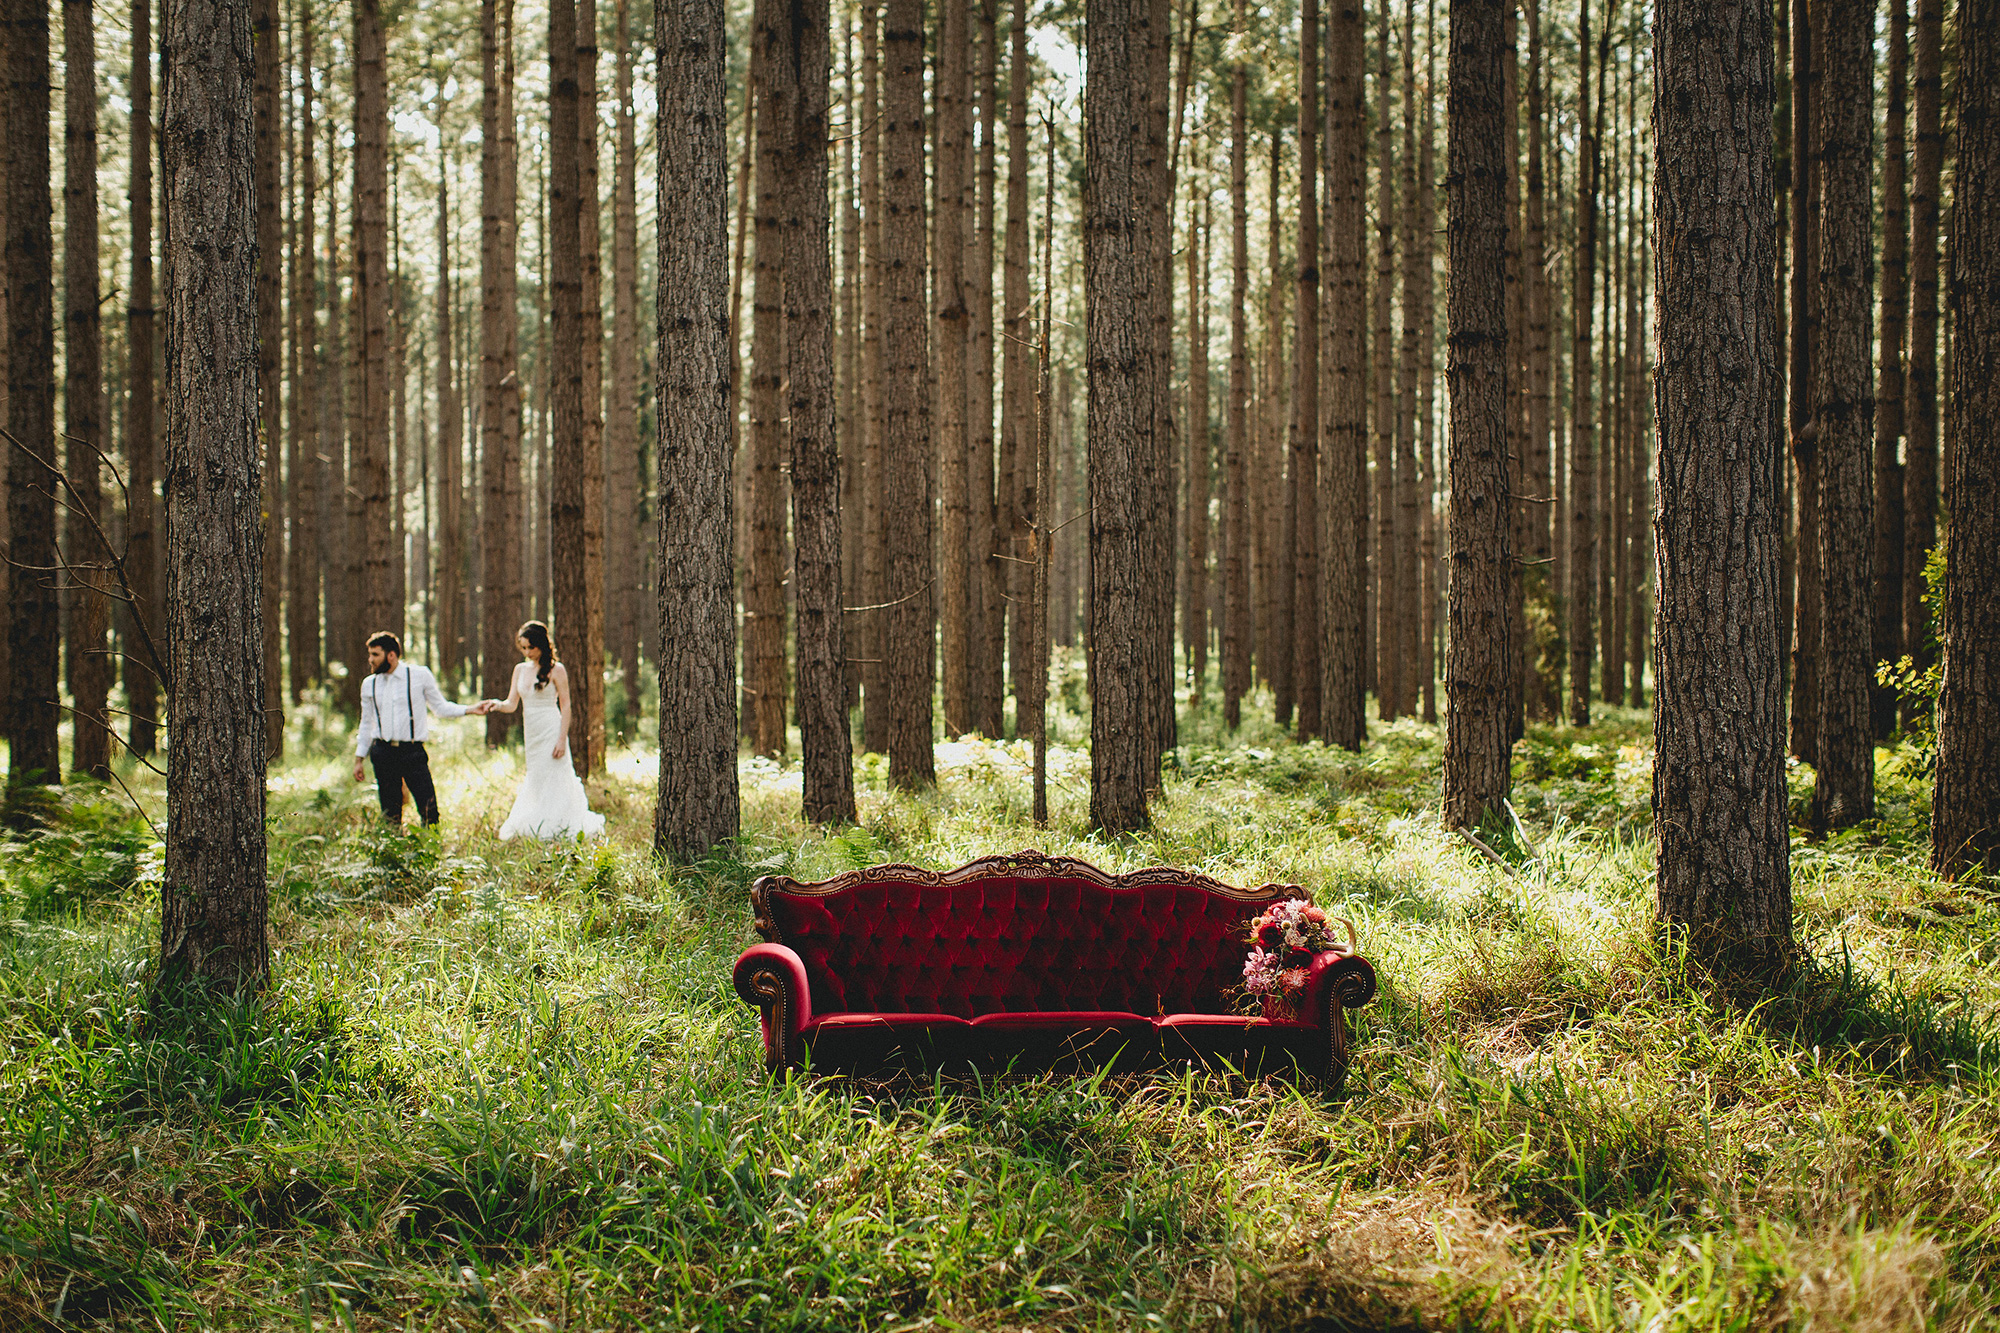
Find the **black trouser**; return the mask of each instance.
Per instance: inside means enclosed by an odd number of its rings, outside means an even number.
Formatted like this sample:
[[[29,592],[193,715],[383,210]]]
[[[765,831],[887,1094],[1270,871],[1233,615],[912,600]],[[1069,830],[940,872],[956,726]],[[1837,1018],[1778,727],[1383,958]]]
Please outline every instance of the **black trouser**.
[[[403,805],[403,788],[406,783],[424,824],[436,824],[439,819],[437,801],[424,744],[420,742],[389,743],[377,740],[370,747],[370,758],[376,778],[379,799],[384,816],[391,823],[401,824]]]

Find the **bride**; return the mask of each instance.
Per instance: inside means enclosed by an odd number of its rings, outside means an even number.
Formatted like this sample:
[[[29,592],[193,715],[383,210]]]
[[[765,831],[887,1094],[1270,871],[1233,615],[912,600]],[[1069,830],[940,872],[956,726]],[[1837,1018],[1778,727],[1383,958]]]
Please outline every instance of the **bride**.
[[[567,738],[571,717],[571,696],[566,668],[557,660],[546,624],[532,619],[518,629],[516,644],[524,659],[514,670],[507,699],[491,703],[493,711],[510,713],[523,708],[527,772],[510,814],[497,834],[503,841],[524,834],[547,840],[603,834],[605,817],[589,810],[587,793],[568,758]]]

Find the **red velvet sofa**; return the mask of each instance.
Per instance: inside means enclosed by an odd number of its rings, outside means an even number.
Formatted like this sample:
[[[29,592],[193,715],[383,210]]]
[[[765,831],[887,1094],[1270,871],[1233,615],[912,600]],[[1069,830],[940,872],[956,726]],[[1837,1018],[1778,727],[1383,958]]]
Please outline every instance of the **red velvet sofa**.
[[[1297,1018],[1245,1016],[1238,999],[1250,920],[1276,901],[1308,896],[1300,887],[1272,884],[1246,891],[1188,871],[1157,867],[1112,876],[1084,862],[1028,852],[980,859],[947,873],[894,864],[869,867],[814,884],[767,875],[751,888],[757,928],[765,939],[740,956],[733,979],[740,997],[760,1011],[767,1066],[860,1071],[903,1066],[984,1068],[1145,1067],[1177,1061],[1224,1062],[1250,1073],[1295,1070],[1339,1086],[1348,1063],[1348,1043],[1342,1010],[1366,1004],[1377,992],[1373,967],[1345,949],[1316,957]]]

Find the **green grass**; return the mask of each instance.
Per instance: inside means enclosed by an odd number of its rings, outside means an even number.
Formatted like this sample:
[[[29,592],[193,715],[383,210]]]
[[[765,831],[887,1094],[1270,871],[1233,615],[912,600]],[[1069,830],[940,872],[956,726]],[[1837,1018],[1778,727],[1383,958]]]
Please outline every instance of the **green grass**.
[[[1149,833],[1111,841],[1087,832],[1082,720],[1061,716],[1049,830],[1029,826],[1027,748],[972,740],[942,746],[936,794],[891,795],[878,757],[858,762],[859,826],[822,832],[799,821],[796,768],[744,761],[745,837],[726,853],[669,874],[649,858],[651,774],[640,751],[619,751],[592,796],[615,834],[605,846],[552,849],[494,842],[520,763],[456,727],[439,750],[442,834],[391,836],[371,818],[373,789],[350,782],[338,727],[298,726],[272,785],[273,985],[257,1003],[197,1004],[152,992],[159,849],[114,789],[10,808],[0,857],[0,1328],[72,1323],[139,1328],[1469,1328],[1700,1329],[1977,1327],[2000,1321],[2000,908],[1982,887],[1938,883],[1923,867],[1927,791],[1906,751],[1881,752],[1882,821],[1823,844],[1795,843],[1798,926],[1809,957],[1785,991],[1749,1002],[1716,989],[1650,932],[1649,720],[1613,709],[1589,732],[1535,728],[1517,752],[1516,826],[1486,832],[1497,862],[1436,826],[1441,734],[1417,723],[1380,727],[1360,756],[1290,743],[1258,712],[1229,737],[1210,704],[1189,716]],[[1030,844],[1118,869],[1165,861],[1241,883],[1296,882],[1356,924],[1384,988],[1359,1018],[1345,1095],[1206,1074],[883,1083],[768,1078],[729,967],[751,936],[746,885],[771,870],[812,878],[889,858],[941,866]],[[158,819],[160,790],[129,778]]]

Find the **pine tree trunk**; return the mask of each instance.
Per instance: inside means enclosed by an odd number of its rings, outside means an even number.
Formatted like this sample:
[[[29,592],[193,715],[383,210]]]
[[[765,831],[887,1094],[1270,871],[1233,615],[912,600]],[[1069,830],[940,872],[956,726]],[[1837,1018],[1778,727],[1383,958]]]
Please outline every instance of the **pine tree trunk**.
[[[1819,266],[1820,338],[1814,373],[1822,606],[1815,821],[1820,828],[1849,826],[1874,815],[1873,736],[1870,718],[1873,524],[1872,454],[1874,395],[1869,363],[1873,284],[1872,242],[1873,7],[1864,0],[1814,0],[1817,34],[1826,40],[1814,54],[1819,83],[1816,107],[1822,206]]]
[[[1978,865],[2000,866],[2000,678],[2000,528],[1992,501],[2000,476],[2000,314],[2000,180],[2000,6],[1992,0],[1968,0],[1959,11],[1957,142],[1950,271],[1952,363],[1948,375],[1946,433],[1955,443],[1948,460],[1946,504],[1952,527],[1943,603],[1943,684],[1937,712],[1938,756],[1933,806],[1931,866],[1939,874],[1954,877]]]
[[[838,21],[842,39],[844,103],[840,111],[850,131],[841,137],[840,192],[836,207],[840,221],[839,326],[835,336],[837,363],[836,434],[840,444],[842,515],[842,606],[856,607],[870,603],[861,583],[865,540],[864,499],[870,488],[866,472],[862,412],[861,218],[856,178],[857,150],[861,114],[853,30],[844,14]],[[850,713],[859,705],[863,666],[857,659],[871,655],[859,647],[859,621],[844,619],[843,705]]]
[[[1817,272],[1820,252],[1816,95],[1818,46],[1817,17],[1804,0],[1793,0],[1793,162],[1794,166],[1789,423],[1791,452],[1796,480],[1795,584],[1791,666],[1791,753],[1809,763],[1817,763],[1821,597],[1818,484],[1814,406],[1816,345],[1819,325]]]
[[[1551,331],[1555,286],[1548,268],[1549,248],[1544,146],[1547,137],[1540,0],[1529,0],[1528,15],[1530,51],[1528,109],[1529,134],[1525,208],[1527,224],[1524,270],[1529,275],[1528,328],[1528,433],[1524,475],[1518,488],[1525,505],[1527,540],[1522,549],[1526,633],[1523,639],[1524,712],[1535,721],[1554,721],[1561,707],[1561,665],[1554,600],[1562,593],[1553,571],[1553,492],[1550,443],[1552,394]]]
[[[1708,958],[1745,963],[1773,979],[1791,957],[1791,916],[1778,552],[1782,537],[1782,349],[1777,337],[1772,214],[1770,10],[1706,0],[1660,0],[1655,11],[1659,345],[1658,379],[1660,471],[1654,786],[1658,915]]]
[[[56,466],[51,171],[49,138],[50,102],[49,22],[46,4],[10,0],[0,25],[9,162],[6,176],[5,235],[0,247],[6,270],[6,428],[22,448],[11,449],[7,468],[9,557],[14,566],[9,588],[7,739],[10,783],[60,783],[57,704],[60,624],[56,577],[44,572],[57,566],[56,510],[48,471]]]
[[[1903,359],[1908,309],[1906,158],[1907,120],[1905,94],[1908,59],[1908,0],[1890,0],[1889,62],[1885,80],[1887,104],[1882,172],[1883,188],[1879,362],[1874,445],[1874,491],[1875,513],[1871,656],[1875,663],[1895,663],[1905,651],[1902,629],[1905,477],[1899,450],[1903,428]],[[1893,687],[1871,685],[1871,719],[1875,739],[1887,739],[1897,727],[1897,701]]]
[[[300,189],[293,248],[294,284],[292,295],[293,355],[292,423],[287,487],[290,512],[290,539],[286,547],[288,582],[286,604],[290,691],[295,704],[325,676],[321,631],[320,589],[323,554],[319,526],[321,462],[318,435],[321,365],[317,342],[316,171],[312,88],[313,33],[310,3],[301,0],[295,23],[299,88],[297,175]],[[136,490],[127,505],[136,503]]]
[[[1926,604],[1925,564],[1938,539],[1938,405],[1937,390],[1939,206],[1944,139],[1942,127],[1942,0],[1917,0],[1913,81],[1915,132],[1910,194],[1910,338],[1905,396],[1905,536],[1901,606],[1905,648],[1921,669],[1936,661],[1932,615]],[[1917,721],[1917,708],[1908,706],[1902,719],[1906,726]]]
[[[978,650],[972,674],[975,719],[982,734],[998,738],[1004,734],[1004,659],[1006,643],[1006,543],[1000,528],[995,457],[993,340],[994,330],[993,269],[997,182],[996,114],[997,96],[997,0],[980,0],[980,38],[976,67],[980,131],[972,267],[967,286],[970,318],[968,392],[971,514],[970,551],[980,623],[974,628]]]
[[[1154,451],[1153,360],[1145,290],[1157,278],[1137,217],[1149,193],[1141,177],[1147,132],[1146,45],[1150,23],[1148,0],[1089,0],[1087,16],[1085,263],[1089,425],[1092,717],[1090,820],[1113,835],[1146,826],[1149,780],[1144,765],[1152,723],[1146,680],[1147,576],[1144,566],[1154,544],[1152,504],[1144,473]]]
[[[749,719],[751,744],[757,753],[775,758],[784,755],[787,743],[786,602],[786,439],[783,412],[784,363],[783,299],[785,240],[783,233],[781,185],[794,87],[774,57],[774,45],[785,39],[783,0],[760,0],[755,25],[760,76],[757,82],[757,166],[749,418],[750,439],[749,545],[744,588],[745,711]]]
[[[1001,547],[1008,557],[1004,582],[1010,609],[1008,655],[1017,707],[1016,735],[1028,734],[1017,712],[1037,694],[1029,676],[1037,659],[1030,631],[1031,615],[1024,613],[1035,593],[1031,549],[1030,515],[1043,513],[1048,497],[1038,493],[1034,461],[1037,436],[1036,375],[1027,343],[1033,334],[1030,288],[1028,173],[1028,92],[1030,68],[1027,0],[1012,0],[1008,76],[1006,221],[1003,248],[1000,463]]]
[[[1402,686],[1405,664],[1398,660],[1399,634],[1394,582],[1396,405],[1394,396],[1396,344],[1391,314],[1396,277],[1396,186],[1393,157],[1394,109],[1388,4],[1378,9],[1374,116],[1377,182],[1375,284],[1372,291],[1374,384],[1370,399],[1374,418],[1373,530],[1374,540],[1370,577],[1374,611],[1375,677],[1379,718],[1388,722],[1404,712]]]
[[[153,253],[153,157],[151,77],[151,0],[132,0],[129,86],[131,283],[127,309],[128,396],[124,436],[128,494],[125,521],[126,559],[135,598],[129,614],[145,621],[158,639],[163,626],[158,548],[155,535],[154,483],[157,476]],[[126,653],[122,673],[130,716],[126,744],[135,756],[149,757],[155,749],[161,683],[141,654]],[[311,68],[308,48],[304,67]],[[0,206],[0,218],[11,210]]]
[[[1507,458],[1509,408],[1506,267],[1507,210],[1504,63],[1505,0],[1452,0],[1447,97],[1448,377],[1452,404],[1449,451],[1451,568],[1443,802],[1446,828],[1474,828],[1499,814],[1510,789],[1511,722],[1508,706],[1516,656],[1509,645],[1509,573],[1513,558]]]
[[[1206,229],[1197,224],[1192,196],[1187,251],[1189,299],[1188,395],[1185,472],[1187,492],[1183,636],[1193,704],[1203,695],[1207,665],[1209,588],[1208,563],[1210,494],[1211,488],[1207,304],[1208,258]]]
[[[938,573],[945,734],[950,738],[973,729],[971,676],[973,613],[969,551],[970,512],[967,377],[968,310],[964,276],[966,156],[970,127],[968,108],[968,0],[943,0],[940,6],[937,66],[933,95],[938,139],[932,243],[932,304],[938,425],[937,464],[940,491]]]
[[[480,475],[484,531],[481,546],[482,691],[488,698],[506,698],[516,657],[512,632],[524,618],[519,390],[516,347],[515,210],[517,188],[512,151],[512,4],[507,2],[503,37],[502,0],[484,0],[481,9],[482,122],[481,182]],[[484,729],[488,746],[502,746],[518,714],[488,713]],[[441,508],[455,508],[454,490],[446,485]],[[440,367],[439,391],[442,410],[448,372]],[[443,326],[445,293],[440,292],[440,322]]]
[[[401,635],[401,598],[393,583],[390,453],[391,438],[390,307],[388,236],[388,102],[385,40],[379,0],[356,0],[354,7],[354,137],[353,294],[349,314],[355,371],[349,450],[355,475],[350,479],[359,498],[358,531],[351,535],[361,553],[361,635],[385,630]],[[358,641],[353,651],[366,660]]]
[[[1437,181],[1435,170],[1436,111],[1436,0],[1427,5],[1425,98],[1419,160],[1419,196],[1417,231],[1422,279],[1418,315],[1422,327],[1419,348],[1419,420],[1422,437],[1420,453],[1422,472],[1419,513],[1421,625],[1419,659],[1422,687],[1422,718],[1428,725],[1438,723],[1437,686],[1439,649],[1438,626],[1441,591],[1438,567],[1436,431],[1436,303],[1433,264]]]
[[[453,303],[449,277],[451,271],[448,173],[440,172],[436,237],[440,266],[434,301],[436,335],[440,524],[437,627],[439,640],[438,669],[445,678],[454,680],[473,643],[464,626],[466,529],[462,501],[465,473],[454,357]],[[509,651],[487,662],[483,676],[486,696],[504,700],[509,692],[508,684],[493,687],[493,678],[503,665],[510,674],[515,655]],[[486,322],[497,316],[486,304],[488,294],[482,273],[482,343]],[[482,215],[482,241],[490,247],[493,237]],[[485,389],[486,358],[482,355],[482,393]],[[499,645],[486,644],[486,654],[493,654]]]
[[[802,745],[803,813],[813,823],[852,822],[855,817],[851,746],[844,690],[839,451],[834,426],[832,287],[828,187],[828,97],[830,45],[828,0],[786,0],[767,52],[767,70],[784,71],[774,82],[787,82],[797,98],[764,124],[780,134],[776,190],[781,208],[785,305],[785,355],[795,547],[794,584],[798,615],[798,706]]]
[[[1287,287],[1296,288],[1296,282],[1286,283],[1281,227],[1282,132],[1274,126],[1267,212],[1269,219],[1267,317],[1266,321],[1264,437],[1259,450],[1262,475],[1258,489],[1261,511],[1256,521],[1266,551],[1260,565],[1260,596],[1265,608],[1258,638],[1266,663],[1263,673],[1273,689],[1275,722],[1283,728],[1291,724],[1295,702],[1295,647],[1291,591],[1295,586],[1295,537],[1286,463],[1287,406],[1289,401],[1285,336]]]
[[[282,657],[284,570],[282,387],[284,332],[281,206],[282,194],[279,31],[279,0],[253,0],[252,12],[255,70],[254,104],[255,122],[254,164],[257,201],[259,376],[262,392],[260,416],[263,450],[262,650],[265,688],[264,712],[267,758],[277,760],[283,753],[285,705]],[[94,287],[95,258],[90,260]],[[66,10],[80,0],[66,0]]]
[[[1524,572],[1520,557],[1529,544],[1525,475],[1527,457],[1528,315],[1533,276],[1525,267],[1520,121],[1519,5],[1511,0],[1506,9],[1503,60],[1503,115],[1505,142],[1507,235],[1506,240],[1508,409],[1508,490],[1512,549],[1516,556],[1508,568],[1509,639],[1518,653],[1510,668],[1508,715],[1511,736],[1518,740],[1524,732],[1526,683],[1519,652],[1527,637]],[[1406,119],[1406,153],[1412,152],[1407,127],[1415,121],[1412,55],[1405,53],[1406,104],[1413,107]],[[1414,0],[1409,0],[1409,45],[1414,46]],[[1405,544],[1414,544],[1415,532],[1405,529]],[[1414,188],[1411,170],[1406,166],[1404,179]],[[1417,605],[1413,586],[1405,604]],[[1406,255],[1406,276],[1412,263]]]
[[[882,102],[880,92],[880,12],[875,0],[868,0],[861,6],[862,110],[859,118],[864,249],[862,311],[864,328],[861,355],[863,437],[861,445],[866,486],[862,501],[862,578],[864,593],[856,605],[879,608],[886,600],[885,537],[883,523],[885,488],[883,352],[885,266],[883,262]],[[888,673],[884,670],[890,616],[883,610],[870,610],[855,617],[852,650],[863,659],[863,750],[879,754],[887,751],[889,731]]]
[[[1593,333],[1597,239],[1598,135],[1602,113],[1601,97],[1595,119],[1590,112],[1590,49],[1589,0],[1583,0],[1579,50],[1579,153],[1575,226],[1577,233],[1571,294],[1572,334],[1572,377],[1568,509],[1570,521],[1567,601],[1570,687],[1568,710],[1571,725],[1586,726],[1590,723],[1591,676],[1596,657],[1598,467],[1593,400]]]
[[[1251,686],[1252,612],[1249,577],[1249,519],[1250,399],[1247,314],[1248,292],[1248,181],[1247,64],[1238,56],[1231,75],[1231,185],[1232,269],[1229,382],[1225,441],[1223,529],[1222,678],[1225,722],[1232,731],[1240,725],[1242,698]],[[1247,0],[1236,0],[1234,30],[1238,41],[1247,40]]]
[[[927,369],[929,361],[923,285],[925,244],[923,76],[923,11],[921,0],[888,0],[883,36],[884,94],[881,162],[883,207],[881,376],[883,407],[882,528],[885,564],[879,611],[888,700],[887,740],[891,785],[906,791],[935,784],[932,701],[935,675],[936,588],[932,575],[931,429]]]
[[[90,521],[74,514],[67,519],[69,564],[84,571],[72,600],[68,640],[68,677],[75,710],[72,725],[72,771],[107,780],[110,773],[108,599],[96,589],[107,585],[106,556],[94,526],[103,524],[99,450],[109,452],[103,418],[102,345],[98,272],[97,105],[95,48],[91,0],[64,0],[65,104],[64,234],[65,378],[64,430],[66,470],[74,490],[71,501]],[[272,246],[268,266],[276,268],[281,247]],[[271,397],[276,398],[278,381],[273,375]]]
[[[167,842],[161,892],[161,985],[193,980],[240,991],[258,989],[268,972],[260,517],[253,85],[255,64],[248,2],[180,4],[169,12],[163,141],[167,250],[167,453],[163,475],[168,539],[165,602],[172,691],[169,729]]]
[[[1403,318],[1398,371],[1399,416],[1395,478],[1395,543],[1388,587],[1398,610],[1395,623],[1399,635],[1390,652],[1399,665],[1398,689],[1403,713],[1416,713],[1421,684],[1429,675],[1418,652],[1422,621],[1416,563],[1418,555],[1417,506],[1417,403],[1423,298],[1431,275],[1428,249],[1421,245],[1417,231],[1419,186],[1417,170],[1414,1],[1406,0],[1402,58],[1403,126],[1401,177],[1401,284]],[[1513,385],[1513,306],[1519,283],[1510,279],[1518,264],[1518,242],[1512,239],[1514,159],[1511,128],[1506,156],[1508,196],[1508,383]],[[1511,127],[1512,40],[1502,57],[1509,88],[1503,104],[1503,123]],[[1508,444],[1513,447],[1514,396],[1510,386]],[[1518,574],[1509,562],[1510,614]],[[1508,31],[1513,27],[1509,5]]]
[[[636,729],[640,715],[639,654],[643,577],[638,522],[644,491],[641,484],[638,408],[639,386],[637,311],[636,133],[629,10],[631,0],[615,0],[616,62],[615,105],[617,132],[614,165],[612,266],[613,278],[610,394],[606,413],[605,518],[607,655],[619,664],[625,697],[628,728]]]
[[[576,212],[581,281],[579,313],[582,417],[583,615],[565,634],[571,659],[582,667],[571,674],[572,714],[582,774],[604,770],[606,732],[604,683],[606,559],[605,555],[604,416],[600,166],[597,137],[597,32],[595,0],[577,0],[578,166]]]
[[[548,44],[551,98],[548,169],[549,257],[552,309],[550,359],[549,560],[556,645],[571,665],[572,730],[567,754],[580,777],[589,772],[590,701],[601,692],[593,676],[601,675],[601,653],[594,653],[591,563],[592,479],[601,465],[597,441],[587,421],[594,412],[586,392],[591,322],[586,311],[583,172],[580,160],[584,140],[578,59],[582,39],[574,0],[555,0],[550,7]],[[601,581],[596,613],[601,618]]]
[[[734,694],[736,686],[730,407],[733,358],[728,314],[727,41],[723,0],[655,0],[654,29],[660,114],[657,138],[657,297],[659,636],[654,646],[659,688],[659,780],[654,827],[655,849],[675,859],[693,859],[739,831],[739,802]]]
[[[1319,326],[1320,254],[1318,199],[1320,111],[1319,43],[1321,22],[1318,0],[1305,0],[1301,8],[1299,75],[1299,192],[1296,264],[1297,304],[1292,367],[1289,494],[1295,538],[1295,584],[1293,590],[1294,667],[1298,736],[1308,740],[1323,735],[1322,648],[1320,631],[1319,502],[1320,365],[1321,341]]]
[[[361,590],[364,550],[360,539],[358,470],[350,467],[350,437],[354,436],[352,408],[357,396],[353,385],[352,336],[347,328],[341,281],[338,189],[327,190],[327,318],[326,381],[333,391],[327,396],[321,429],[329,482],[321,489],[327,500],[324,546],[336,553],[327,570],[329,639],[338,645],[338,659],[347,668],[340,682],[339,703],[350,712],[358,709],[360,682],[366,668]],[[325,121],[329,180],[338,180],[340,171],[335,118],[329,115]],[[333,87],[332,50],[324,86]]]
[[[1362,8],[1356,0],[1334,0],[1329,15],[1326,70],[1327,124],[1326,163],[1327,290],[1323,473],[1326,479],[1322,581],[1325,646],[1322,668],[1322,734],[1328,743],[1357,751],[1366,740],[1362,619],[1366,608],[1365,534],[1369,374],[1363,337],[1368,305],[1365,289],[1366,115],[1362,100],[1367,42]]]

